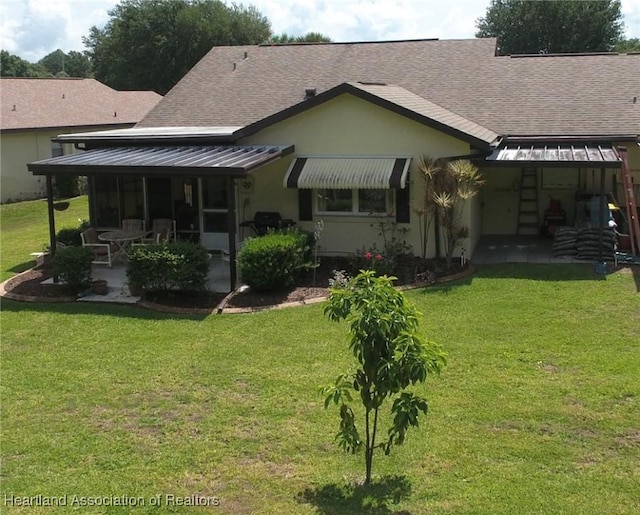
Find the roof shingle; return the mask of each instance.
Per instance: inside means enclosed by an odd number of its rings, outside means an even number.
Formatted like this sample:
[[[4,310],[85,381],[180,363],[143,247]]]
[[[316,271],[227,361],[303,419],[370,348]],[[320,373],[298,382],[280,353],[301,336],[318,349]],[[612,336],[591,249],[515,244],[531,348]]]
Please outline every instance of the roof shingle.
[[[54,128],[132,124],[137,123],[163,98],[153,91],[117,91],[93,79],[59,78],[3,78],[0,81],[1,115],[1,130],[8,130]]]
[[[501,134],[536,135],[603,135],[640,133],[640,103],[633,103],[633,97],[640,97],[640,55],[625,54],[510,57],[495,57],[495,38],[462,40],[430,40],[387,42],[226,47],[214,47],[166,96],[142,121],[138,126],[245,126],[271,116],[304,100],[305,89],[314,88],[321,93],[345,82],[377,82],[393,84],[445,109],[481,128]]]

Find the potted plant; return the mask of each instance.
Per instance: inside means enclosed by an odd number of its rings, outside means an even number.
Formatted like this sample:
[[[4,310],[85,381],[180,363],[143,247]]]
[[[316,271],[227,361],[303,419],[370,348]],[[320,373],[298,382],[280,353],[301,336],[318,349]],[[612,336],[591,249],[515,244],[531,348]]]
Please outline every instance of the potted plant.
[[[106,295],[108,292],[108,285],[106,280],[95,280],[91,282],[91,288],[94,293],[100,295]]]
[[[129,292],[131,296],[141,296],[142,294],[142,287],[139,285],[135,283],[129,282],[128,285]]]

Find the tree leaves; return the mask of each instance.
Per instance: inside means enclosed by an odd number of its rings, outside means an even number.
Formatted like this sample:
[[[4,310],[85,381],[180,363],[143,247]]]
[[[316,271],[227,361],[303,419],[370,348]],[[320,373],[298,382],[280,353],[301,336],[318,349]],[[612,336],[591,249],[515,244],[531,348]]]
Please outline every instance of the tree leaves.
[[[623,37],[623,26],[620,0],[548,1],[499,0],[492,0],[484,16],[476,21],[477,32],[475,37],[498,37],[498,55],[552,53],[591,52],[611,51]]]
[[[271,33],[269,20],[253,7],[246,8],[233,4],[229,6],[218,0],[124,0],[109,12],[111,18],[103,30],[92,26],[89,36],[83,39],[95,69],[95,78],[117,90],[154,90],[164,95],[214,46],[257,44],[267,41]]]
[[[423,184],[422,201],[423,205],[422,212],[424,217],[432,211],[436,212],[439,225],[442,229],[445,239],[447,265],[451,265],[454,251],[462,239],[468,236],[468,228],[462,224],[461,218],[465,201],[477,195],[485,181],[478,168],[468,160],[458,160],[434,159],[423,155],[418,162],[418,168],[422,172]]]
[[[359,366],[354,373],[340,375],[333,384],[323,389],[326,409],[333,403],[340,406],[340,430],[336,437],[339,446],[346,451],[354,453],[364,446],[367,475],[365,482],[369,482],[374,449],[381,446],[388,455],[393,445],[403,443],[408,427],[417,426],[419,412],[427,413],[426,401],[403,390],[412,385],[424,382],[429,374],[439,374],[446,364],[446,355],[438,344],[426,341],[418,331],[418,312],[393,285],[393,281],[387,277],[377,277],[374,271],[362,271],[344,287],[333,289],[323,313],[334,321],[347,320],[350,334],[349,346]],[[387,399],[395,398],[392,409],[394,420],[389,432],[389,440],[379,445],[375,445],[379,409]],[[351,401],[350,390],[358,392],[365,411],[365,442],[361,441],[356,426],[354,413],[346,403]]]

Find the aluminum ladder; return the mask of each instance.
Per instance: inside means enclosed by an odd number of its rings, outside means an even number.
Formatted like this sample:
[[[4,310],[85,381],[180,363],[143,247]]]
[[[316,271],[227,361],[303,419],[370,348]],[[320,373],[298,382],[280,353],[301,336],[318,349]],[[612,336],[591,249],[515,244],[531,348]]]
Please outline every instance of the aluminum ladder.
[[[517,235],[538,235],[540,230],[538,196],[538,181],[536,168],[523,168],[521,172],[520,190],[517,225]]]
[[[618,147],[617,149],[622,161],[621,166],[621,172],[623,183],[624,195],[624,199],[627,213],[631,246],[631,254],[640,255],[640,223],[638,219],[638,211],[634,191],[634,187],[628,162],[627,147]]]

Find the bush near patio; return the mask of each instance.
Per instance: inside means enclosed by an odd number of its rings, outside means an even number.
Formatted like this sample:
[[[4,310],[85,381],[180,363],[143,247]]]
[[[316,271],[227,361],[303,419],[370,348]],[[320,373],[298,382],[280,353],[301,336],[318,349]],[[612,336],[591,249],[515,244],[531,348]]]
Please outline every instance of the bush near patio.
[[[53,259],[53,273],[58,276],[62,282],[67,284],[77,293],[81,292],[90,286],[92,274],[91,263],[93,255],[90,249],[83,247],[65,247],[57,250]]]
[[[238,254],[238,270],[244,282],[251,287],[258,291],[273,291],[293,286],[303,271],[311,267],[311,255],[313,235],[302,231],[296,230],[292,231],[274,232],[266,235],[248,240]]]
[[[126,274],[130,284],[137,285],[146,291],[153,292],[171,290],[178,290],[200,292],[206,290],[207,277],[209,269],[209,257],[205,249],[198,244],[186,242],[170,242],[170,243],[139,246],[134,246],[129,255]]]
[[[85,230],[91,226],[87,220],[81,220],[79,225],[76,227],[66,227],[59,230],[56,235],[56,242],[66,246],[81,246],[82,244],[81,233]]]

